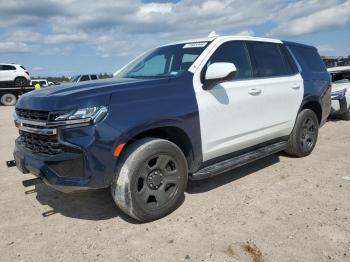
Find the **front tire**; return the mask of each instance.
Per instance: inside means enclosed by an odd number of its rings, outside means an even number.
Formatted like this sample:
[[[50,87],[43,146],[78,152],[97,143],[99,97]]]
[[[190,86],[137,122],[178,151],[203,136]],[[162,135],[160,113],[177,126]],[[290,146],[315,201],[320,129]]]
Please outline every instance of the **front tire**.
[[[5,106],[11,106],[15,105],[17,100],[16,96],[10,93],[6,93],[1,96],[1,104],[3,104]]]
[[[184,194],[187,184],[188,176],[187,161],[182,151],[173,143],[166,140],[154,138],[147,138],[136,141],[126,148],[119,160],[119,165],[111,186],[111,192],[114,200],[118,207],[128,215],[140,221],[145,222],[158,219],[172,212],[178,205]]]
[[[313,150],[316,144],[318,136],[319,124],[316,114],[312,110],[308,109],[304,109],[298,114],[296,122],[292,132],[288,140],[287,150],[286,148],[285,152],[291,156],[302,157],[309,155]]]

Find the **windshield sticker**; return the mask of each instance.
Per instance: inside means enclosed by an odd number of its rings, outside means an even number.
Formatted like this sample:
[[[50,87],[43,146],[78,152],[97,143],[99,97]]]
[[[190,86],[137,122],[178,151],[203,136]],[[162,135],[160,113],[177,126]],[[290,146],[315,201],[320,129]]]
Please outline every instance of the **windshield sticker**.
[[[195,43],[189,43],[184,45],[183,48],[198,48],[205,47],[207,44],[207,42],[199,42]]]

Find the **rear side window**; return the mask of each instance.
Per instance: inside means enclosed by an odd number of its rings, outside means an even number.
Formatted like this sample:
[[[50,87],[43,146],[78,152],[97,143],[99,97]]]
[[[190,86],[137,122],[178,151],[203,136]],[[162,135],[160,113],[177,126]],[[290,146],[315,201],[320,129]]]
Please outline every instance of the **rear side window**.
[[[80,80],[81,81],[89,81],[90,79],[88,75],[83,75]]]
[[[247,43],[250,55],[252,57],[253,65],[253,73],[254,77],[271,77],[284,76],[293,74],[293,70],[286,60],[284,55],[282,53],[279,44],[259,42],[249,42]]]
[[[323,62],[316,49],[308,47],[296,46],[292,46],[293,53],[296,53],[297,59],[301,59],[304,65],[312,72],[325,72],[326,70]]]
[[[3,65],[2,68],[2,70],[7,70],[5,71],[11,70],[15,70],[17,69],[13,66],[7,65]]]
[[[227,42],[221,45],[213,54],[208,61],[202,72],[201,78],[204,80],[206,70],[209,65],[218,62],[223,62],[232,63],[236,66],[237,70],[236,74],[235,79],[246,79],[252,77],[252,71],[250,62],[246,48],[244,42],[240,41],[235,41],[231,42]]]
[[[97,80],[97,76],[95,75],[91,75],[91,80]]]

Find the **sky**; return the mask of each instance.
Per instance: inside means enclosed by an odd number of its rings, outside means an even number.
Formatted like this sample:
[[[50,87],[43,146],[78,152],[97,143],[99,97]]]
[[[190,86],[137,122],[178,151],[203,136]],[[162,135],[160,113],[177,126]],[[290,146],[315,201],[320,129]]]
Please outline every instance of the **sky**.
[[[220,35],[244,35],[275,38],[299,42],[316,46],[321,55],[350,56],[350,0],[243,0],[182,0],[178,1],[134,0],[5,0],[0,2],[0,62],[18,63],[28,68],[32,76],[71,76],[82,73],[115,72],[133,58],[144,51],[170,42],[207,36],[213,31]]]

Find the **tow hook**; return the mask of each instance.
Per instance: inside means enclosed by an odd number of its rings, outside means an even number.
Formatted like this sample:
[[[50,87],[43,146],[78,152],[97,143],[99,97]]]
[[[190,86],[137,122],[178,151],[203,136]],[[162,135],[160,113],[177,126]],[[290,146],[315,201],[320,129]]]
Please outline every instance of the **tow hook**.
[[[23,181],[22,182],[23,186],[26,187],[27,187],[43,183],[43,180],[39,177],[37,178],[30,179]]]
[[[17,166],[16,165],[16,161],[14,160],[9,160],[11,161],[6,161],[6,165],[8,168],[13,167]]]

